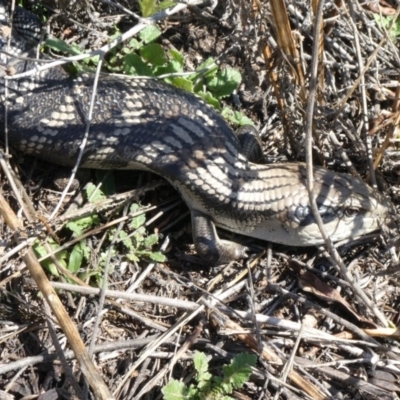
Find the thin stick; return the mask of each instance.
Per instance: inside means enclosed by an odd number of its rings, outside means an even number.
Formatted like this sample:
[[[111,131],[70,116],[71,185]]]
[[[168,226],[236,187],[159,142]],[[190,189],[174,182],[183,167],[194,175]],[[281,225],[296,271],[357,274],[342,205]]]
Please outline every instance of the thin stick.
[[[22,253],[21,257],[28,268],[32,277],[35,281],[41,292],[45,298],[67,338],[71,347],[75,354],[84,375],[92,388],[96,398],[101,399],[108,400],[113,398],[106,385],[92,362],[76,327],[69,316],[39,263],[32,249],[30,248]],[[0,213],[2,217],[13,232],[17,243],[26,241],[27,237],[21,222],[17,217],[2,195],[0,195]]]
[[[315,18],[314,31],[314,39],[312,51],[312,56],[310,76],[309,95],[306,112],[306,121],[305,125],[306,139],[307,189],[312,213],[324,240],[334,266],[339,268],[340,272],[351,285],[355,293],[370,309],[385,327],[388,326],[386,319],[382,313],[353,280],[348,272],[346,267],[335,247],[330,237],[325,230],[324,224],[320,215],[316,201],[316,196],[313,189],[314,185],[313,170],[312,145],[312,133],[315,99],[317,86],[318,64],[318,57],[320,26],[322,22],[324,0],[320,0]]]

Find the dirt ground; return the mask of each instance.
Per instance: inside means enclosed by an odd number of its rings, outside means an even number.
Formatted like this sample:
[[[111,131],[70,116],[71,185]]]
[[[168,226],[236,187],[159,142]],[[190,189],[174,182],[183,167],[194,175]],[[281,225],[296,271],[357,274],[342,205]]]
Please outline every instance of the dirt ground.
[[[396,399],[399,392],[399,291],[398,230],[395,215],[391,227],[383,226],[381,232],[336,246],[347,274],[324,247],[296,248],[259,241],[222,231],[220,236],[242,242],[251,248],[249,259],[216,268],[196,255],[192,241],[189,211],[173,188],[156,176],[138,171],[109,172],[85,171],[65,198],[56,217],[49,221],[70,172],[15,152],[12,158],[12,170],[27,194],[23,201],[37,213],[38,221],[26,221],[8,176],[1,174],[2,194],[23,223],[29,245],[35,242],[36,257],[45,259],[42,263],[83,343],[90,348],[97,373],[111,394],[118,399],[155,399],[164,396],[161,391],[172,378],[198,387],[193,360],[197,351],[206,354],[212,376],[222,376],[223,367],[240,353],[256,354],[257,361],[243,387],[224,394],[211,390],[190,398],[222,399],[225,394],[240,399]],[[155,40],[167,53],[174,48],[184,56],[183,72],[192,73],[211,57],[222,71],[228,67],[240,72],[241,82],[233,93],[220,99],[221,107],[229,107],[251,119],[260,132],[266,163],[306,161],[306,125],[314,35],[314,5],[300,0],[286,3],[286,11],[281,1],[216,0],[205,4],[189,0],[178,13],[161,11],[157,23],[162,35]],[[358,173],[367,183],[376,180],[378,188],[398,207],[399,201],[400,153],[398,149],[400,51],[396,23],[390,24],[397,11],[395,2],[337,2],[325,1],[320,46],[312,148],[313,162],[338,172]],[[95,398],[62,328],[44,301],[22,258],[27,247],[16,248],[11,229],[2,219],[0,249],[0,399],[54,399]],[[40,18],[44,26],[41,51],[49,58],[67,58],[73,55],[44,44],[48,38],[56,38],[70,46],[78,46],[80,53],[91,53],[141,22],[139,3],[127,0],[63,1],[26,1],[22,4]],[[131,38],[106,54],[103,72],[122,73],[123,57],[135,49]],[[87,203],[84,214],[76,209],[101,181],[102,191],[110,197],[109,203],[100,195],[101,206]],[[73,73],[96,69],[95,61],[81,61],[66,68]],[[73,209],[82,222],[64,227],[72,220],[65,215]],[[109,292],[104,301],[95,289],[102,287]],[[52,251],[58,251],[52,257],[44,256]]]

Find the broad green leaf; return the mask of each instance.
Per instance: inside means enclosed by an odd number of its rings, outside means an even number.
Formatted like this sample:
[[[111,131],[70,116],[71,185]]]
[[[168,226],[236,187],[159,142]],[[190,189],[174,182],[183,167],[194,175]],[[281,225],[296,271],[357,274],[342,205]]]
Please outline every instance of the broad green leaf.
[[[234,386],[229,382],[222,382],[220,386],[220,391],[223,393],[231,394],[233,392]]]
[[[157,234],[151,234],[145,238],[144,243],[145,248],[151,249],[152,246],[158,243],[159,238]]]
[[[210,379],[211,381],[212,375],[208,372],[209,364],[206,356],[204,353],[196,351],[194,355],[194,365],[197,372],[197,386],[200,391],[205,392],[211,388],[211,384]]]
[[[50,48],[54,50],[72,55],[78,55],[83,54],[81,50],[76,44],[72,45],[67,44],[65,41],[53,38],[46,40],[45,45]]]
[[[130,46],[129,52],[131,52],[131,48],[132,49],[137,50],[139,49],[144,45],[135,38],[132,38],[129,43],[129,48]]]
[[[230,107],[226,107],[222,110],[221,114],[224,118],[233,124],[241,126],[247,125],[251,125],[254,126],[254,122],[249,118],[240,112],[238,111],[233,111]]]
[[[78,55],[83,54],[83,52],[78,45],[74,43],[70,45],[65,42],[65,41],[53,38],[46,40],[45,45],[50,48],[57,51],[71,55]],[[92,63],[97,64],[99,60],[99,56],[97,55],[92,57],[88,57],[82,60],[86,65]],[[76,68],[79,69],[78,64],[75,64]]]
[[[132,75],[137,76],[135,75],[146,76],[153,76],[152,70],[147,66],[139,55],[135,54],[128,54],[123,57],[122,64],[124,72],[128,75]]]
[[[196,68],[197,74],[194,75],[195,77],[199,75],[209,78],[212,78],[217,73],[218,69],[218,67],[213,58],[208,58],[206,61],[201,64]],[[203,70],[208,70],[204,73]]]
[[[166,74],[170,74],[180,72],[182,72],[182,67],[180,63],[174,60],[170,60],[166,65],[159,67],[155,67],[153,71],[156,76],[158,76]]]
[[[127,258],[131,261],[135,262],[139,262],[140,261],[139,257],[138,257],[133,253],[129,253],[128,255],[127,253]]]
[[[166,256],[160,252],[150,252],[148,255],[151,260],[157,262],[165,262],[166,260]]]
[[[230,365],[223,366],[224,376],[224,382],[232,384],[233,388],[240,389],[249,378],[251,373],[251,367],[255,367],[257,358],[254,354],[245,354],[239,354],[234,357]],[[227,393],[231,393],[231,391],[227,391]]]
[[[146,218],[144,214],[142,214],[138,216],[133,218],[130,224],[131,228],[136,229],[137,229],[143,225],[146,221]]]
[[[202,98],[205,102],[211,105],[216,109],[219,111],[221,111],[221,107],[219,102],[210,92],[206,92],[201,91],[195,93]]]
[[[139,209],[140,211],[140,205],[137,203],[133,203],[130,205],[130,209],[129,210],[131,214],[132,212],[132,214],[138,211]]]
[[[106,197],[100,188],[97,188],[95,184],[89,183],[85,188],[86,195],[92,204],[100,201],[104,200]]]
[[[150,16],[155,13],[156,0],[140,0],[139,3],[140,9],[143,17],[145,17],[145,18]]]
[[[135,230],[133,237],[132,235],[132,240],[134,240],[136,244],[135,245],[136,249],[137,248],[142,245],[142,244],[144,240],[144,236],[146,233],[146,229],[143,225],[141,226]]]
[[[131,228],[136,230],[137,229],[143,225],[146,221],[146,217],[145,214],[141,214],[137,216],[132,218],[130,225]],[[130,208],[130,212],[133,213],[137,212],[140,208],[139,204],[133,203]]]
[[[127,233],[124,231],[120,231],[119,233],[119,237],[122,241],[122,242],[127,249],[131,250],[135,250],[135,249],[132,242],[131,238],[129,238]]]
[[[99,223],[100,220],[98,215],[90,215],[92,216],[83,217],[69,222],[64,226],[73,232],[75,237],[78,237],[82,235],[84,231]]]
[[[174,6],[176,3],[176,1],[170,0],[164,0],[158,4],[156,8],[156,12],[159,12],[170,7]]]
[[[185,59],[183,54],[177,50],[173,48],[169,50],[169,53],[172,59],[177,62],[182,66],[184,65],[184,59]]]
[[[75,274],[78,272],[81,267],[85,254],[85,252],[81,244],[84,242],[80,242],[74,246],[70,254],[69,259],[68,266],[68,270]]]
[[[144,60],[148,61],[151,65],[156,66],[161,66],[168,62],[164,49],[159,44],[155,43],[150,43],[145,46],[140,50],[140,54]]]
[[[47,258],[41,262],[42,266],[46,269],[53,275],[58,277],[59,275],[57,268],[55,264],[51,259],[52,258]],[[33,246],[34,251],[39,258],[45,257],[49,253],[45,246],[41,245],[39,241],[36,241]],[[65,260],[67,256],[67,252],[64,250],[55,254],[55,257],[62,267],[66,268],[66,264]],[[53,252],[61,246],[52,240],[49,240],[48,244]]]
[[[156,39],[161,36],[161,32],[159,28],[155,25],[150,25],[141,30],[139,34],[139,38],[146,44],[152,42]]]
[[[202,379],[201,377],[204,373],[208,372],[209,366],[208,359],[207,361],[207,356],[202,352],[196,351],[194,355],[194,365],[200,379]]]
[[[187,390],[186,400],[187,399],[189,400],[194,399],[192,400],[197,399],[195,400],[199,399],[199,389],[194,386],[196,385],[191,384]]]
[[[177,400],[188,399],[187,394],[187,392],[185,384],[174,379],[172,379],[162,390],[163,395],[165,400]]]
[[[174,77],[167,79],[176,87],[181,88],[189,92],[193,92],[194,91],[193,82],[186,78],[182,77]]]
[[[217,73],[216,76],[209,81],[207,86],[210,91],[218,98],[226,97],[232,94],[234,90],[238,87],[242,79],[240,72],[234,69],[230,68],[225,68]]]

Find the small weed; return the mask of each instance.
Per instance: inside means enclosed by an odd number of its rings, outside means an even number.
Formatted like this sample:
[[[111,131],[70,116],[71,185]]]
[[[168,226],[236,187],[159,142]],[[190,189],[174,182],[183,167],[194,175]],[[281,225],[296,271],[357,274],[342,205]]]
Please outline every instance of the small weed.
[[[125,229],[120,231],[117,243],[121,243],[120,247],[121,249],[120,255],[130,261],[138,261],[146,259],[150,261],[161,262],[165,261],[165,257],[160,251],[153,251],[153,247],[157,244],[159,239],[157,234],[152,234],[148,235],[145,228],[146,216],[140,213],[140,206],[134,202],[130,207],[130,214],[132,217]],[[58,263],[65,268],[82,279],[86,279],[89,275],[96,282],[97,286],[101,286],[102,275],[102,271],[107,258],[107,251],[100,253],[98,257],[98,262],[90,272],[84,268],[91,258],[92,250],[88,245],[85,238],[74,245],[70,251],[63,250],[55,254]],[[100,219],[98,215],[94,214],[68,222],[65,227],[72,232],[72,239],[78,238],[88,231],[96,226],[100,223]],[[95,203],[105,198],[105,194],[94,185],[87,185],[85,192],[86,196],[91,203]],[[55,276],[59,276],[57,268],[54,262],[49,258],[41,263],[49,272]],[[33,246],[34,250],[39,257],[43,257],[48,253],[45,247],[38,241]],[[61,246],[51,238],[48,243],[54,252]],[[116,229],[109,229],[107,233],[110,242],[116,233]],[[117,253],[116,249],[113,249],[113,256]]]
[[[171,7],[176,4],[176,1],[170,0],[165,0],[157,2],[156,0],[139,0],[139,4],[142,15],[145,18],[150,16],[167,8]]]
[[[135,76],[163,77],[165,81],[177,87],[196,94],[219,111],[230,122],[240,126],[248,124],[253,125],[252,121],[243,114],[228,107],[221,107],[221,99],[230,95],[236,90],[242,79],[240,72],[231,68],[224,68],[220,69],[213,58],[209,58],[198,67],[194,73],[184,73],[184,55],[176,49],[164,50],[162,46],[154,41],[160,38],[162,31],[155,25],[150,25],[140,31],[137,38],[133,38],[128,42],[111,50],[105,61],[106,68],[111,72]],[[61,40],[55,39],[48,39],[45,45],[53,50],[71,55],[76,55],[84,52],[75,44],[70,45]],[[167,0],[156,4],[155,0],[143,0],[139,3],[144,16],[151,15],[156,11],[170,6],[174,2]],[[96,67],[98,60],[98,56],[84,59],[84,64],[74,63],[74,72],[87,71],[89,67]],[[115,26],[115,33],[109,38],[112,40],[120,36],[120,31]]]
[[[400,35],[400,19],[397,20],[393,25],[391,29],[390,28],[392,24],[393,20],[394,17],[390,16],[382,16],[375,14],[374,13],[374,17],[378,25],[379,26],[386,29],[390,29],[389,32],[388,32],[392,39],[397,39]]]
[[[233,398],[227,395],[232,394],[233,390],[242,388],[249,378],[251,373],[251,367],[254,367],[256,363],[256,356],[252,354],[240,354],[234,357],[231,364],[223,366],[223,377],[213,376],[209,371],[209,366],[207,358],[205,354],[200,352],[196,352],[194,358],[194,365],[197,372],[196,379],[196,384],[192,384],[187,386],[182,382],[172,379],[162,390],[165,400],[180,400],[184,399],[193,400],[229,400]]]

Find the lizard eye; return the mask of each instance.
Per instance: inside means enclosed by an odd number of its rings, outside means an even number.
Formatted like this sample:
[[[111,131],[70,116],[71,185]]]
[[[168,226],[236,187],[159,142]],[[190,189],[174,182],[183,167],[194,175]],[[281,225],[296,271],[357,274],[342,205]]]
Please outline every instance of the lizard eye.
[[[356,208],[350,208],[350,207],[345,210],[345,216],[349,217],[353,217],[357,215],[359,212],[360,211]]]

